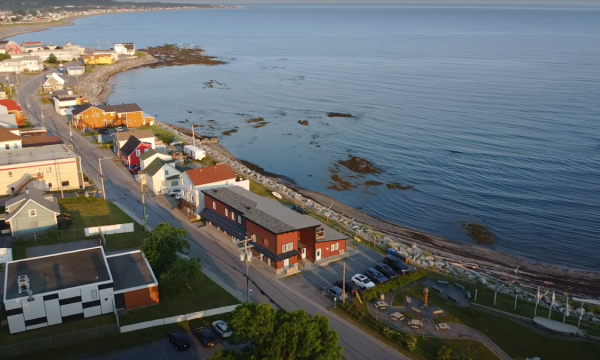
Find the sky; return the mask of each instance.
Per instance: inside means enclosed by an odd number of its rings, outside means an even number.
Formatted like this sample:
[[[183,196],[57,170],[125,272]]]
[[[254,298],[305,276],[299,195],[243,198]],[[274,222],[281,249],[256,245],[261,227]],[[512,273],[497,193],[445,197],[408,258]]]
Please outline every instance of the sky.
[[[243,5],[266,4],[294,4],[298,5],[307,4],[320,4],[324,5],[341,4],[364,5],[374,5],[378,4],[387,5],[429,5],[496,6],[500,5],[509,6],[600,6],[600,0],[376,0],[372,1],[364,0],[126,0],[129,1],[141,2],[148,1],[159,1],[165,3],[185,3],[208,4],[219,5],[223,4],[228,5]]]

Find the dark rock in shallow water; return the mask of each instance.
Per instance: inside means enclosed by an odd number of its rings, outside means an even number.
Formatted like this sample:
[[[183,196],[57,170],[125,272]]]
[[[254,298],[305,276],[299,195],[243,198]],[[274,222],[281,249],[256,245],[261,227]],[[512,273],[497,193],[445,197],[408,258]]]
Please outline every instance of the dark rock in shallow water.
[[[330,112],[326,115],[331,118],[335,117],[350,118],[354,118],[354,116],[350,114],[344,113]]]
[[[299,120],[298,123],[302,125],[308,126],[309,124],[308,120]]]
[[[390,183],[386,184],[387,188],[390,189],[409,190],[413,188],[413,187],[409,185],[404,185],[397,183]]]

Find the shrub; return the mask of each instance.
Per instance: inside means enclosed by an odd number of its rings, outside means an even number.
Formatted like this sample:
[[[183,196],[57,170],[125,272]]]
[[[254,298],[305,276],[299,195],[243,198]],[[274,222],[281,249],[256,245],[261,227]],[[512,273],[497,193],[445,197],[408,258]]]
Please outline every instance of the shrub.
[[[59,203],[64,204],[69,204],[88,203],[104,201],[103,199],[99,199],[94,197],[90,197],[78,196],[78,197],[59,199]]]
[[[360,305],[355,299],[353,302],[340,304],[339,307],[353,317],[359,320],[363,319],[365,315],[365,313]]]
[[[421,270],[414,272],[407,275],[399,276],[375,287],[365,291],[362,294],[363,301],[368,302],[375,300],[378,296],[378,294],[387,293],[403,288],[412,283],[420,279],[426,275],[425,271]]]

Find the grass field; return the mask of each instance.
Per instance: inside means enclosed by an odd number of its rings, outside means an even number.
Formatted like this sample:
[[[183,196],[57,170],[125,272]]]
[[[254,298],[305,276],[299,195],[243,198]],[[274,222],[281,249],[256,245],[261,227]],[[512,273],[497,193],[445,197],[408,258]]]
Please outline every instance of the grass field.
[[[123,315],[120,320],[122,326],[152,320],[179,315],[231,305],[239,304],[239,301],[231,294],[203,274],[203,278],[200,282],[191,292],[186,290],[172,295],[160,295],[160,303],[149,307],[132,310],[126,315]]]
[[[157,137],[166,144],[167,144],[174,140],[180,140],[182,139],[174,135],[167,130],[161,127],[154,125],[150,126],[147,126],[139,127],[140,130],[147,129],[153,131],[156,136]]]

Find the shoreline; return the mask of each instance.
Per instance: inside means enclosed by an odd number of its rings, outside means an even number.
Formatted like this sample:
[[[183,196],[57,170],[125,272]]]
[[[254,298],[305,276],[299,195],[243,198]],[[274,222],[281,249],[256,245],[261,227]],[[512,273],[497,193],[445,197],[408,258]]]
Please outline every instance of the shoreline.
[[[289,183],[284,176],[265,172],[263,168],[251,169],[252,171],[281,184],[325,208],[333,202],[331,210],[335,212],[332,216],[340,217],[340,214],[359,223],[363,224],[384,235],[379,243],[386,244],[385,237],[390,236],[395,237],[396,241],[410,249],[414,244],[437,257],[448,258],[466,263],[477,263],[483,273],[489,274],[504,281],[528,287],[533,285],[576,293],[580,293],[597,297],[600,286],[600,272],[574,270],[536,263],[531,261],[483,247],[456,242],[378,219],[359,210],[343,204],[327,195],[301,188]],[[84,86],[101,90],[87,98],[101,100],[104,104],[112,91],[112,86],[108,84],[109,79],[118,73],[159,61],[147,53],[144,58],[123,60],[130,63],[116,64],[107,70],[107,74],[91,74],[85,77],[80,84],[87,80]],[[220,158],[248,165],[238,159],[220,144],[209,144],[208,149],[218,154]],[[165,124],[178,130],[178,125],[165,123]],[[366,231],[372,235],[372,231]]]

